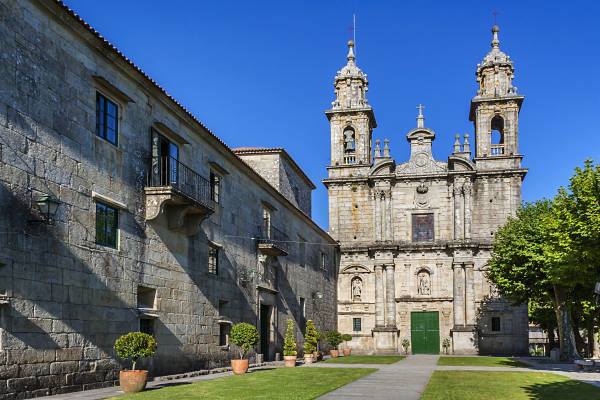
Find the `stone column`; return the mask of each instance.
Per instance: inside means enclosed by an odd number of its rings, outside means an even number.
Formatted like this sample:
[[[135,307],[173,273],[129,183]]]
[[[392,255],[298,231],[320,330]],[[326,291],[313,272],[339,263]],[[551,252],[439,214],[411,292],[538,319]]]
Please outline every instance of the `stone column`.
[[[472,193],[472,185],[470,181],[468,181],[463,185],[464,201],[464,236],[467,240],[471,239],[471,223],[472,217],[471,213]]]
[[[392,215],[391,208],[391,190],[386,193],[385,200],[385,210],[386,210],[384,223],[385,225],[385,240],[392,240],[392,222],[391,213]]]
[[[378,327],[384,326],[384,304],[383,281],[383,265],[376,265],[374,269],[375,269],[375,326]]]
[[[453,303],[454,325],[456,327],[460,326],[464,326],[465,321],[464,296],[464,272],[461,264],[453,264]]]
[[[379,190],[375,189],[375,224],[374,228],[375,234],[375,240],[377,241],[381,240],[381,209],[380,194]]]
[[[474,277],[474,267],[473,263],[467,263],[465,266],[465,315],[466,325],[475,325],[476,321],[475,308]]]
[[[454,239],[459,240],[463,239],[462,219],[461,212],[462,194],[462,188],[455,181],[453,190],[454,198]]]
[[[395,289],[395,268],[394,264],[386,265],[386,318],[386,326],[396,327],[396,317],[395,319],[396,312]]]

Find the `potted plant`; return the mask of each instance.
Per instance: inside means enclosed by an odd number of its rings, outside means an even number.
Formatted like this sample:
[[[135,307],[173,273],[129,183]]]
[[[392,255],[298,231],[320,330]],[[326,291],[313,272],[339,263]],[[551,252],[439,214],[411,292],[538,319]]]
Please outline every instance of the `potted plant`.
[[[234,374],[243,374],[247,372],[249,365],[248,360],[243,358],[245,354],[256,346],[259,336],[257,329],[253,325],[246,323],[238,323],[231,328],[230,337],[231,342],[240,348],[240,359],[235,359],[231,360],[232,369]]]
[[[283,352],[285,365],[287,367],[295,367],[297,358],[296,344],[294,340],[293,321],[292,319],[287,319],[287,326],[286,335],[285,335]]]
[[[335,358],[339,357],[339,350],[338,352],[337,347],[342,341],[341,335],[338,331],[334,330],[331,330],[326,333],[326,337],[327,341],[332,348],[330,351],[331,358]]]
[[[343,355],[346,356],[350,356],[351,354],[351,350],[348,346],[347,342],[352,340],[352,336],[349,334],[343,334],[342,333],[341,338],[345,343],[345,347],[343,349]]]
[[[404,338],[402,341],[402,347],[404,348],[405,354],[408,354],[408,349],[410,346],[410,342],[408,338]]]
[[[124,359],[131,359],[132,363],[132,370],[121,370],[119,378],[121,389],[127,393],[134,393],[144,390],[147,382],[148,370],[136,370],[135,367],[138,359],[140,358],[153,356],[156,353],[157,343],[151,335],[139,332],[131,332],[118,338],[115,343],[114,348],[118,357]]]
[[[442,343],[442,347],[443,347],[445,355],[446,354],[448,354],[448,349],[450,346],[450,340],[449,338],[445,338]]]
[[[325,334],[321,332],[317,332],[317,338],[316,349],[313,353],[313,358],[315,361],[319,361],[323,359],[323,353],[321,349],[320,343],[324,340],[325,340]]]
[[[313,352],[316,350],[317,338],[318,333],[316,329],[312,320],[308,320],[306,327],[305,339],[304,348],[304,358],[305,364],[309,364],[313,363],[314,359]]]

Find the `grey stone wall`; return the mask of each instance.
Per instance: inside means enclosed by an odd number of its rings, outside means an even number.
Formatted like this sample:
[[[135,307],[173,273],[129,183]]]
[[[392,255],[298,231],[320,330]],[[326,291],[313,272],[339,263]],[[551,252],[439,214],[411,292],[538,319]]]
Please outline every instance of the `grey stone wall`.
[[[336,243],[280,193],[239,160],[226,146],[166,95],[55,2],[0,1],[0,257],[0,398],[12,399],[114,385],[120,368],[129,365],[116,359],[112,346],[118,336],[139,329],[139,318],[150,313],[159,345],[157,355],[140,363],[154,375],[225,365],[235,354],[229,346],[219,347],[219,323],[248,322],[258,326],[260,304],[271,305],[268,359],[282,349],[286,318],[293,318],[299,326],[307,318],[314,318],[320,331],[335,328],[336,279],[339,259]],[[179,159],[204,178],[217,165],[222,174],[220,202],[193,236],[172,228],[173,216],[163,209],[153,221],[147,221],[146,194],[150,164],[152,126],[179,145]],[[276,205],[272,222],[290,237],[302,236],[308,242],[305,266],[300,266],[297,243],[282,243],[289,255],[265,256],[258,246],[263,201]],[[119,207],[119,237],[117,250],[95,244],[95,206],[101,199]],[[114,100],[119,106],[119,141],[117,147],[95,135],[97,90]],[[53,224],[42,223],[33,199],[42,194],[51,194],[61,202]],[[156,289],[155,308],[149,311],[138,308],[138,286]],[[208,273],[208,244],[219,246],[219,274]],[[320,253],[327,254],[328,270],[320,269]],[[304,318],[300,309],[300,298],[307,299]]]

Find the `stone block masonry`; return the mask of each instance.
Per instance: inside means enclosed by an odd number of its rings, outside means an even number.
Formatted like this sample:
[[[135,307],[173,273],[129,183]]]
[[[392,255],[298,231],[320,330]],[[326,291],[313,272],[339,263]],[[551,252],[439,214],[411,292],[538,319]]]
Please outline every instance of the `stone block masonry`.
[[[310,219],[310,187],[297,166],[290,168],[306,193],[295,200],[249,166],[135,66],[118,53],[60,2],[0,0],[0,279],[0,399],[25,398],[115,385],[119,370],[130,365],[114,356],[113,343],[123,333],[140,330],[153,334],[159,345],[155,358],[141,360],[139,366],[155,376],[225,366],[236,355],[227,338],[231,325],[244,320],[260,328],[261,344],[256,351],[270,361],[282,350],[287,318],[292,318],[299,329],[307,319],[314,319],[319,330],[336,329],[336,288],[340,246]],[[51,195],[60,202],[52,222],[45,221],[34,203],[40,195]],[[283,241],[264,234],[264,204],[271,205],[270,222],[291,240]],[[113,116],[98,109],[101,96],[116,107]],[[117,127],[114,140],[105,128],[109,123]],[[177,156],[168,149],[178,147]],[[300,247],[297,237],[307,242]]]

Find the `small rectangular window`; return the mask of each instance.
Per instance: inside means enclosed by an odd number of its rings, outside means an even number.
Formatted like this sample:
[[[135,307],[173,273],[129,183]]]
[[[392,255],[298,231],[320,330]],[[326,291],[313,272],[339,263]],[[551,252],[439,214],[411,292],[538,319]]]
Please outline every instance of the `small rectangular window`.
[[[263,213],[262,238],[265,239],[271,239],[271,212],[268,208],[264,207],[263,208]]]
[[[218,275],[218,247],[213,246],[209,245],[208,250],[208,272],[211,274]]]
[[[361,331],[361,318],[353,318],[353,331],[358,332],[356,331]]]
[[[229,343],[229,337],[230,327],[231,327],[229,323],[219,323],[219,346],[227,346]]]
[[[434,240],[434,221],[433,214],[432,213],[428,214],[412,214],[412,238],[413,242],[426,242]]]
[[[327,255],[325,253],[321,253],[321,269],[325,271],[327,271]]]
[[[211,198],[214,202],[219,203],[220,193],[220,177],[212,172],[210,174],[210,190]]]
[[[156,289],[151,288],[142,286],[138,286],[137,295],[137,308],[144,308],[155,309]]]
[[[500,317],[492,317],[492,331],[495,332],[499,332],[501,329],[501,322]]]
[[[118,210],[102,203],[98,202],[96,204],[96,243],[104,246],[111,247],[116,249],[118,246],[118,235],[119,215]]]
[[[154,319],[150,318],[140,318],[139,322],[140,322],[139,326],[139,330],[140,332],[148,334],[154,336]]]
[[[118,146],[118,106],[101,94],[97,92],[96,119],[96,135]]]

